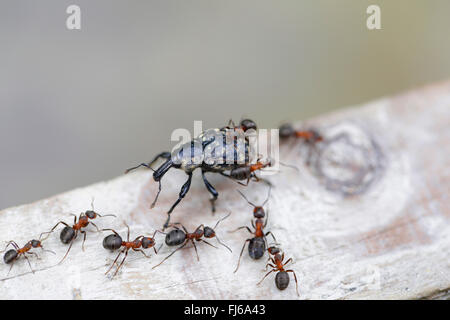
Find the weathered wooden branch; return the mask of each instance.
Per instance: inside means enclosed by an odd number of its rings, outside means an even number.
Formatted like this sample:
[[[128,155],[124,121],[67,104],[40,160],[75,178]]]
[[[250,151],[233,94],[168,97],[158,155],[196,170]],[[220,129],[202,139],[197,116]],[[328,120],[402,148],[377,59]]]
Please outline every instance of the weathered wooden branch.
[[[450,186],[450,81],[324,116],[308,123],[324,132],[327,141],[312,148],[294,139],[284,143],[280,150],[282,163],[298,166],[300,172],[281,166],[281,172],[267,177],[274,185],[269,203],[269,229],[274,233],[287,255],[295,260],[291,267],[297,272],[301,299],[321,299],[386,298],[391,299],[450,298],[450,202],[448,197]],[[121,271],[112,280],[103,274],[116,255],[102,248],[103,233],[88,232],[85,253],[81,249],[82,236],[76,240],[68,257],[61,265],[56,265],[68,248],[59,241],[59,229],[43,244],[57,254],[40,253],[41,260],[29,257],[35,273],[31,273],[25,259],[18,260],[8,275],[9,265],[0,266],[0,298],[122,299],[297,299],[294,280],[285,291],[279,291],[274,285],[274,276],[269,276],[259,287],[255,284],[263,277],[266,257],[254,262],[245,250],[238,273],[233,273],[242,244],[249,236],[245,230],[232,233],[227,231],[250,224],[251,208],[236,192],[239,187],[254,203],[265,199],[267,187],[260,183],[251,183],[246,189],[225,178],[210,175],[212,183],[220,193],[216,215],[212,216],[209,207],[209,196],[199,178],[194,180],[191,190],[174,212],[173,219],[193,229],[200,224],[213,225],[218,218],[233,212],[216,231],[222,240],[233,249],[232,255],[220,245],[218,249],[199,244],[200,263],[196,261],[195,251],[189,246],[178,252],[157,269],[151,268],[171,251],[165,246],[148,260],[139,253],[131,252]],[[104,217],[94,221],[102,228],[113,228],[126,235],[123,220],[131,226],[132,236],[148,234],[161,227],[166,217],[165,213],[176,197],[186,177],[182,172],[174,170],[163,179],[163,190],[158,204],[153,210],[148,209],[158,188],[149,170],[141,170],[109,181],[78,189],[30,204],[0,211],[0,235],[5,242],[14,239],[21,245],[49,229],[61,219],[71,224],[73,218],[67,214],[89,210],[92,196],[98,213],[115,213],[119,218]],[[163,243],[163,237],[159,236],[156,241]]]

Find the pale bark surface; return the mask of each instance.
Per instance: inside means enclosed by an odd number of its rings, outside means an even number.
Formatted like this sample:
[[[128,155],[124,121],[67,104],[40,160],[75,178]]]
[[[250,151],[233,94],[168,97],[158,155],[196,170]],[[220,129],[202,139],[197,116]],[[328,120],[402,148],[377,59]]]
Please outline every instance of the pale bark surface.
[[[274,184],[268,205],[269,219],[267,229],[272,231],[288,257],[293,257],[291,268],[298,274],[300,299],[379,299],[449,298],[450,280],[450,127],[450,82],[419,89],[318,118],[308,124],[320,129],[328,140],[311,151],[305,144],[292,140],[281,146],[281,162],[299,167],[299,172],[282,166],[280,173],[266,177]],[[41,258],[29,257],[35,273],[31,273],[25,259],[18,260],[8,276],[9,266],[2,263],[0,270],[0,298],[121,299],[297,299],[293,277],[288,288],[280,292],[275,286],[273,273],[259,287],[255,284],[263,277],[266,257],[257,261],[251,260],[245,249],[239,272],[233,273],[242,244],[250,235],[244,230],[233,233],[226,232],[243,225],[250,225],[252,208],[237,194],[236,189],[242,190],[253,203],[262,202],[267,194],[266,184],[252,182],[246,188],[222,177],[209,174],[211,182],[220,193],[215,216],[210,213],[209,196],[200,178],[196,173],[190,192],[173,213],[173,221],[181,222],[192,232],[201,222],[212,227],[219,217],[232,213],[217,230],[220,239],[233,249],[233,254],[221,246],[217,249],[198,243],[199,263],[191,245],[179,251],[157,269],[151,269],[173,249],[164,246],[159,254],[146,259],[138,252],[130,252],[124,266],[113,280],[103,275],[116,255],[102,248],[103,235],[90,226],[84,253],[81,249],[82,235],[76,240],[69,255],[62,265],[56,265],[68,248],[59,241],[59,228],[43,245],[56,252],[55,256],[37,251]],[[164,223],[167,210],[176,198],[186,176],[180,171],[173,170],[163,178],[163,190],[156,208],[149,209],[158,188],[148,170],[141,170],[109,181],[78,189],[30,204],[7,209],[0,212],[0,240],[15,240],[21,246],[61,220],[72,224],[73,218],[68,213],[79,213],[90,208],[91,197],[95,197],[95,209],[100,213],[115,213],[119,218],[100,218],[94,221],[101,228],[114,228],[126,237],[125,220],[131,227],[131,239],[141,234],[150,235]],[[165,240],[162,236],[157,236],[158,246]]]

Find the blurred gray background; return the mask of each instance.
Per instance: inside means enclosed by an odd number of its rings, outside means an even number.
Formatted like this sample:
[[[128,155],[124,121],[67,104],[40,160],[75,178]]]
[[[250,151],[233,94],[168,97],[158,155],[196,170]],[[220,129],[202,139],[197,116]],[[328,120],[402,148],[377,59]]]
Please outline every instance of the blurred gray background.
[[[171,149],[170,133],[176,128],[193,129],[193,120],[204,120],[204,128],[221,126],[231,118],[252,117],[262,127],[275,127],[285,120],[300,120],[334,109],[360,103],[434,81],[448,78],[450,74],[450,1],[415,0],[377,1],[352,0],[268,1],[261,0],[247,1],[166,1],[98,1],[81,0],[29,1],[1,1],[0,20],[0,187],[0,208],[26,203],[74,188],[120,175],[127,167],[150,158],[160,150]],[[71,3],[81,6],[82,29],[77,31],[66,30],[66,9]],[[366,7],[377,3],[381,8],[382,30],[369,31],[366,27]]]

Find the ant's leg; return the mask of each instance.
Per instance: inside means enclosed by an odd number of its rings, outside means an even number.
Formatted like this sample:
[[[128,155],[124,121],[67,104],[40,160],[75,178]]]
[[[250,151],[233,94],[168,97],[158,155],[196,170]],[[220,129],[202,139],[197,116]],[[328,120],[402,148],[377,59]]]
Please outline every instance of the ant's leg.
[[[83,240],[82,243],[82,251],[84,252],[85,250],[84,245],[86,238],[87,234],[86,231],[80,230],[80,233],[84,234]]]
[[[270,231],[266,233],[265,236],[266,237],[270,234],[275,242],[277,242],[277,241],[272,232]]]
[[[130,234],[130,229],[128,225],[126,223],[127,231],[127,242],[129,242],[130,238],[129,240]]]
[[[249,183],[245,184],[235,179],[229,175],[222,172],[217,172],[223,176],[228,178],[239,184],[243,186],[247,186],[248,184]]]
[[[26,255],[23,255],[24,257],[27,261],[30,268],[33,274],[34,273],[36,272],[34,271],[28,258]]]
[[[120,256],[123,252],[123,250],[121,250],[117,256],[114,261],[109,268],[105,273],[105,275],[109,272],[116,263],[116,262]]]
[[[10,272],[11,271],[14,264],[17,259],[17,258],[13,260],[11,264],[11,266],[7,274],[8,276]]]
[[[145,254],[145,252],[141,249],[133,249],[133,251],[140,252],[147,258],[149,258],[152,256],[150,255]]]
[[[90,220],[90,224],[94,226],[97,230],[97,232],[100,232],[101,231],[96,224],[95,224],[91,221]]]
[[[251,223],[252,226],[255,230],[256,228],[256,227],[254,223],[254,221],[252,218]]]
[[[263,228],[265,228],[268,222],[269,210],[266,210],[266,218],[264,223]]]
[[[77,220],[77,216],[75,214],[71,213],[69,214],[72,216],[74,216],[74,220],[73,224],[76,224]],[[81,212],[80,216],[80,218],[82,214]]]
[[[153,269],[160,265],[171,256],[177,251],[183,248],[188,243],[187,239],[183,245],[179,247],[170,254],[165,258],[158,264],[153,267],[152,269]]]
[[[62,263],[67,256],[72,246],[73,242],[73,239],[70,243],[69,247],[66,253],[59,263],[58,264],[58,265]]]
[[[128,248],[125,252],[124,258],[123,259],[120,264],[117,268],[113,276],[114,278],[115,276],[118,272],[119,270],[122,266],[128,254],[128,250],[129,252]]]
[[[99,230],[103,232],[104,231],[111,231],[116,235],[120,237],[120,236],[114,229],[110,229],[108,227],[107,229],[103,229]]]
[[[246,226],[242,226],[234,230],[228,232],[231,232],[229,233],[235,232],[239,230],[244,229],[244,228],[248,230],[249,233],[253,234],[253,233],[250,229],[250,228]]]
[[[62,221],[59,221],[50,231],[41,233],[41,234],[39,238],[40,240],[42,236],[42,235],[47,234],[49,234],[53,232],[56,227],[60,224],[66,225],[65,226],[70,228],[70,226],[66,223]],[[47,239],[48,237],[45,238],[40,241],[43,241]]]
[[[284,263],[282,264],[285,266],[289,263],[291,262],[292,264],[293,261],[291,257],[290,259],[289,259]]]
[[[40,247],[43,252],[50,252],[56,255],[56,253],[54,251],[46,249],[43,248],[42,245]]]
[[[236,273],[239,267],[241,258],[245,247],[247,243],[247,242],[251,241],[251,239],[247,239],[244,243],[243,247],[242,247],[238,261],[237,267],[236,268],[234,272],[235,273]]]
[[[170,224],[170,227],[172,227],[179,230],[179,228],[175,225],[180,225],[186,234],[187,233],[188,233],[187,229],[182,224],[178,222],[177,222]]]
[[[273,268],[274,269],[277,267],[269,263],[267,263],[265,269],[263,270],[267,271],[267,267],[269,266]]]
[[[5,247],[6,248],[2,251],[1,252],[7,251],[6,250],[9,245],[13,245],[13,247],[17,250],[21,249],[20,248],[15,241],[11,240],[10,240]]]
[[[192,240],[192,243],[196,253],[197,259],[199,262],[199,257],[196,245],[195,244],[194,240]]]
[[[36,259],[40,260],[41,259],[38,255],[37,253],[33,252],[27,252],[25,253],[29,255],[33,255],[37,258]]]
[[[170,220],[170,215],[174,209],[178,204],[185,196],[188,192],[190,188],[192,177],[192,173],[189,173],[188,175],[188,179],[182,187],[179,194],[179,198],[176,201],[172,206],[168,212],[168,216],[164,226],[165,229],[168,225]]]
[[[295,271],[293,270],[286,270],[286,272],[292,272],[294,276],[294,279],[296,283],[296,291],[298,296],[300,296],[298,290],[298,283]]]
[[[201,239],[201,241],[217,249],[219,248],[215,246],[205,240]]]
[[[267,273],[262,279],[262,280],[257,283],[257,285],[261,284],[264,279],[271,273],[277,270],[275,269],[273,269]]]
[[[214,197],[210,199],[212,210],[213,214],[216,211],[215,206],[215,202],[217,199],[219,194],[218,193],[214,187],[212,186],[206,178],[204,169],[203,171],[202,169],[202,177],[205,185],[207,189],[211,194]]]

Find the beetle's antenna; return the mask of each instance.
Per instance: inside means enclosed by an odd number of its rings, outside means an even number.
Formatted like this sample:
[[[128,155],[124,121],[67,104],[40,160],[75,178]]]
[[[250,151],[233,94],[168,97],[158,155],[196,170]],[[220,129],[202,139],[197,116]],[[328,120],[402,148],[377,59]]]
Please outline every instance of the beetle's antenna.
[[[143,166],[153,171],[155,171],[150,165],[145,163],[142,163],[134,167],[130,168],[125,171],[125,174],[129,173],[129,172],[139,168],[142,166]]]
[[[241,195],[251,206],[256,207],[256,205],[249,201],[243,193],[239,190],[236,191],[239,192]]]

